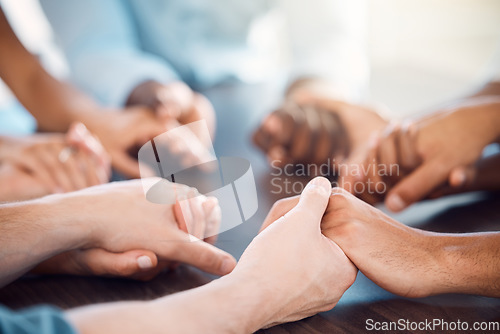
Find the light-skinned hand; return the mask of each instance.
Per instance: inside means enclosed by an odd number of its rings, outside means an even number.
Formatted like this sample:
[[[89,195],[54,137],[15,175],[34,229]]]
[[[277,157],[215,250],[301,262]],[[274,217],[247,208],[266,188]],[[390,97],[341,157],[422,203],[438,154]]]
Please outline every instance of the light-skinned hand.
[[[66,134],[37,134],[26,137],[4,137],[0,145],[0,160],[2,167],[0,178],[4,179],[9,188],[5,195],[3,200],[21,200],[46,195],[51,193],[72,191],[107,182],[110,176],[110,166],[109,157],[98,140],[80,123],[74,123]]]
[[[252,281],[260,287],[267,296],[267,302],[262,307],[270,311],[266,314],[261,327],[301,319],[319,312],[329,310],[335,306],[343,294],[353,283],[356,277],[357,270],[338,245],[321,233],[321,221],[327,207],[332,187],[326,178],[319,177],[312,180],[296,200],[294,207],[282,214],[276,214],[281,208],[281,201],[274,205],[266,219],[269,226],[255,238],[244,253],[232,275],[240,278],[243,282]]]
[[[80,230],[82,243],[75,249],[83,250],[92,249],[101,249],[109,253],[125,253],[131,251],[147,250],[151,253],[142,254],[149,257],[153,265],[151,269],[155,268],[157,260],[147,254],[155,253],[158,261],[179,262],[190,264],[210,273],[222,275],[229,273],[235,265],[235,259],[230,255],[207,242],[214,242],[220,219],[220,211],[217,201],[212,198],[207,198],[188,187],[156,179],[127,181],[98,186],[67,194],[47,197],[46,201],[54,201],[74,217],[73,226]],[[146,199],[141,181],[152,184],[162,182],[170,186],[165,186],[165,196],[172,196],[175,204],[155,204]],[[79,264],[88,267],[91,273],[106,265],[107,259],[73,253],[77,261],[84,261]],[[129,276],[140,268],[130,260],[130,267],[123,268],[119,274],[114,266],[106,268],[111,275]],[[126,261],[131,258],[127,255],[118,256]],[[85,208],[92,206],[92,212],[87,212]]]

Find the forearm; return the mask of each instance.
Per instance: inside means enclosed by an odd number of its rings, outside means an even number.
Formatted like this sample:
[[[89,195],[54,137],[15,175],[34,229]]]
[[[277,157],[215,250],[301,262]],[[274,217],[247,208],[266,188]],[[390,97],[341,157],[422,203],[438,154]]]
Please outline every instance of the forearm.
[[[0,7],[0,42],[2,46],[0,50],[0,58],[5,59],[0,64],[0,76],[30,113],[37,119],[40,129],[47,131],[66,131],[71,122],[80,120],[81,114],[98,107],[90,98],[76,90],[70,85],[59,81],[46,72],[39,62],[20,42],[11,28],[3,12]]]
[[[500,297],[500,233],[496,232],[490,232],[488,233],[458,234],[459,235],[448,234],[435,237],[438,245],[439,258],[442,264],[442,269],[440,273],[442,284],[435,293],[462,293],[482,295],[496,297]]]
[[[262,292],[262,288],[244,280],[240,281],[231,274],[201,287],[149,302],[124,302],[90,306],[69,311],[66,316],[82,334],[109,333],[135,333],[139,332],[156,333],[196,333],[200,332],[215,333],[251,333],[266,325],[267,319],[270,315],[267,311],[267,305]]]
[[[57,203],[59,196],[55,195],[28,202],[0,205],[0,242],[2,246],[0,252],[0,287],[20,276],[37,264],[61,252],[79,247],[85,239],[85,232],[76,224],[72,221],[71,212],[65,212],[65,206]]]
[[[50,132],[62,132],[67,131],[71,123],[78,121],[85,124],[88,118],[97,116],[96,114],[100,108],[91,98],[80,92],[70,84],[59,81],[51,76],[40,66],[34,68],[26,78],[23,87],[17,87],[14,85],[13,90],[19,100],[25,107],[36,119],[40,130]]]

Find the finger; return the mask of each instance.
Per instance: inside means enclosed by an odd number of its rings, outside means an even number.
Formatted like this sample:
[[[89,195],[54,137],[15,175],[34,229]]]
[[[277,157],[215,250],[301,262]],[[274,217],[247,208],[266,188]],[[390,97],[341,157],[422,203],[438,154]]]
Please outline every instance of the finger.
[[[127,277],[135,274],[154,269],[158,265],[158,260],[156,256],[153,252],[146,250],[134,250],[121,253],[115,253],[109,252],[103,249],[93,249],[81,252],[77,261],[84,264],[96,275],[106,275]]]
[[[81,173],[84,175],[87,185],[88,186],[92,186],[101,184],[106,183],[108,180],[109,182],[106,171],[100,166],[96,162],[88,153],[84,152],[79,152],[78,155]]]
[[[291,141],[289,152],[290,155],[295,162],[300,161],[306,159],[309,154],[310,149],[312,145],[313,139],[313,135],[311,127],[310,120],[302,107],[297,107],[295,111],[294,117],[296,121],[295,127]]]
[[[319,229],[319,223],[327,207],[332,188],[329,180],[323,177],[316,177],[308,183],[300,196],[299,203],[286,215],[299,215],[303,217],[307,223],[312,224]],[[296,221],[302,221],[300,219]]]
[[[59,186],[62,190],[66,192],[76,190],[73,185],[68,174],[64,165],[59,161],[58,157],[62,149],[64,149],[64,146],[57,144],[59,145],[52,145],[49,147],[47,147],[43,150],[38,152],[38,156],[52,176],[52,178],[56,180]]]
[[[202,196],[199,196],[198,192],[193,189],[191,189],[188,194],[189,198],[188,203],[189,201],[189,208],[190,208],[193,220],[192,225],[192,231],[190,233],[202,241],[205,237],[206,227],[206,218],[202,206],[203,200]]]
[[[80,155],[84,152],[78,152],[70,155],[68,159],[63,164],[68,175],[73,185],[74,189],[82,189],[91,185],[86,180],[85,174],[80,165],[82,163]]]
[[[365,163],[363,167],[364,171],[367,171],[366,177],[362,182],[354,184],[354,191],[355,195],[364,201],[368,203],[373,205],[379,201],[379,197],[376,193],[375,186],[382,182],[380,177],[378,174],[378,164],[376,158],[376,152],[375,151]]]
[[[179,229],[185,232],[186,233],[188,233],[188,230],[186,221],[183,214],[182,207],[180,202],[185,200],[186,198],[181,196],[177,196],[176,202],[173,207],[174,215]]]
[[[50,192],[55,193],[59,193],[63,191],[58,184],[57,180],[51,175],[46,166],[40,159],[35,156],[30,154],[23,157],[22,161],[14,161],[14,164],[27,172],[44,185]]]
[[[111,153],[112,159],[112,163],[114,167],[118,171],[123,174],[131,178],[140,178],[141,174],[140,174],[138,161],[129,156],[126,152],[120,151],[115,151]]]
[[[397,140],[397,134],[399,131],[400,126],[392,121],[386,128],[383,132],[377,149],[377,158],[379,163],[385,165],[389,175],[384,175],[388,178],[392,177],[394,168],[398,163],[398,156],[399,146]]]
[[[373,132],[370,136],[366,145],[353,152],[347,161],[343,162],[339,169],[339,186],[350,193],[355,194],[357,185],[365,182],[369,175],[366,172],[371,160],[375,154],[378,140],[378,132]]]
[[[262,131],[267,135],[265,137],[267,142],[266,145],[266,149],[275,145],[279,145],[283,142],[280,137],[283,135],[284,128],[281,118],[281,114],[277,112],[272,113],[266,118],[261,126]]]
[[[221,220],[221,210],[218,201],[216,197],[208,197],[203,204],[203,209],[205,214],[207,227],[205,237],[206,235],[205,241],[211,244],[215,244],[218,234],[220,228]]]
[[[66,140],[68,144],[89,153],[107,173],[107,178],[111,177],[110,161],[110,157],[96,136],[92,135],[85,126],[81,123],[73,123],[68,131],[66,136]]]
[[[362,168],[361,167],[367,164],[368,156],[368,148],[364,147],[359,149],[352,154],[349,159],[337,165],[338,175],[338,186],[342,188],[351,193],[355,193],[354,189],[357,182],[363,182]]]
[[[419,156],[417,150],[416,140],[417,136],[417,130],[416,125],[408,121],[402,123],[400,130],[398,134],[400,166],[406,170],[412,170],[416,168],[420,162]]]
[[[186,232],[186,233],[193,234],[194,230],[194,221],[193,214],[191,210],[188,198],[186,195],[180,195],[177,201],[179,209],[179,218],[178,222],[180,229]]]
[[[275,203],[266,217],[259,231],[259,233],[261,232],[274,222],[281,217],[286,214],[298,204],[299,200],[299,196],[295,196],[280,200]]]
[[[453,168],[449,175],[448,180],[448,184],[443,185],[431,193],[427,198],[433,199],[448,195],[455,194],[464,191],[474,183],[476,179],[477,172],[477,168],[474,164],[470,166],[461,166]]]
[[[386,199],[385,204],[391,211],[398,212],[404,209],[415,202],[424,198],[442,183],[447,181],[449,171],[443,167],[443,163],[437,160],[432,160],[417,168],[416,170],[396,184],[392,190],[390,190]]]
[[[171,260],[178,261],[194,266],[208,273],[219,275],[225,275],[231,272],[236,265],[236,260],[228,253],[200,240],[188,242],[181,242],[172,254],[169,254]],[[178,231],[178,233],[183,233],[182,231]],[[181,238],[185,238],[185,236],[181,236]]]

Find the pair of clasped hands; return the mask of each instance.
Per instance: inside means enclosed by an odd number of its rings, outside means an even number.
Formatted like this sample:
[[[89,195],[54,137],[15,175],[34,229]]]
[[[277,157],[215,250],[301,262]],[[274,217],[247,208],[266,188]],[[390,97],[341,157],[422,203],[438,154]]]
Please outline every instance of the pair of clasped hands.
[[[498,113],[500,99],[495,95],[476,95],[459,100],[433,113],[408,119],[388,121],[380,116],[376,109],[304,93],[292,98],[278,110],[266,117],[254,136],[255,143],[263,150],[274,167],[282,167],[286,165],[320,165],[330,162],[338,178],[338,185],[372,205],[383,201],[390,210],[398,212],[421,200],[465,191],[497,189],[499,184],[496,172],[500,155],[482,158],[482,151],[487,145],[499,142],[500,128]]]

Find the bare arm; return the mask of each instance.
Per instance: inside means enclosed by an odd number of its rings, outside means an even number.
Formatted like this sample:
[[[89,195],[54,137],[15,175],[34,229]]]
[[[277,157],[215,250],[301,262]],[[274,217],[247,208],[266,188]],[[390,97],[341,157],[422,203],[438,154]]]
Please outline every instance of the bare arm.
[[[220,333],[250,333],[257,330],[265,324],[266,313],[274,311],[269,307],[269,300],[262,291],[262,287],[242,277],[237,278],[230,275],[201,287],[149,302],[121,302],[95,305],[71,310],[66,314],[67,319],[83,334],[114,333],[197,333],[203,332]]]
[[[363,274],[383,288],[397,295],[416,298],[445,293],[463,293],[499,297],[500,293],[500,232],[457,234],[435,233],[413,228],[400,223],[340,188],[334,188],[327,210],[322,221],[322,233],[339,245],[344,252]],[[262,228],[266,228],[275,219],[285,214],[296,205],[298,199],[293,197],[278,202],[266,219]]]
[[[4,205],[0,207],[0,242],[2,246],[0,252],[0,266],[2,274],[0,276],[0,287],[28,271],[37,264],[63,251],[77,248],[85,239],[85,229],[72,223],[68,215],[61,215],[60,208],[54,206],[54,197],[47,198],[29,202]]]
[[[496,232],[488,233],[476,233],[457,235],[438,235],[440,247],[438,253],[442,261],[443,274],[443,284],[438,293],[460,293],[475,294],[496,297],[500,297],[500,233]],[[433,240],[437,237],[428,237],[429,246],[433,246]]]
[[[59,81],[46,72],[36,58],[24,48],[11,28],[2,10],[0,9],[0,52],[0,76],[30,113],[37,119],[40,129],[47,131],[55,131],[59,132],[66,131],[73,121],[81,121],[86,124],[84,117],[90,117],[86,114],[100,108],[93,100],[70,85]]]
[[[99,248],[115,254],[139,249],[152,251],[161,260],[182,262],[193,265],[212,274],[224,275],[231,271],[235,264],[234,257],[204,241],[190,242],[189,234],[180,229],[178,220],[183,219],[182,210],[174,207],[178,195],[186,195],[186,210],[200,209],[206,199],[203,195],[195,196],[190,187],[153,179],[145,181],[151,186],[155,185],[163,198],[172,201],[161,205],[150,202],[145,198],[142,181],[120,182],[87,188],[83,190],[66,194],[53,195],[29,202],[0,206],[0,285],[3,285],[21,275],[35,265],[62,252],[78,249]],[[196,224],[207,226],[206,218],[211,215],[200,212],[200,218],[195,221],[187,220],[186,225]],[[206,228],[197,238],[205,240],[204,233],[208,233]],[[219,222],[213,222],[216,227]]]

